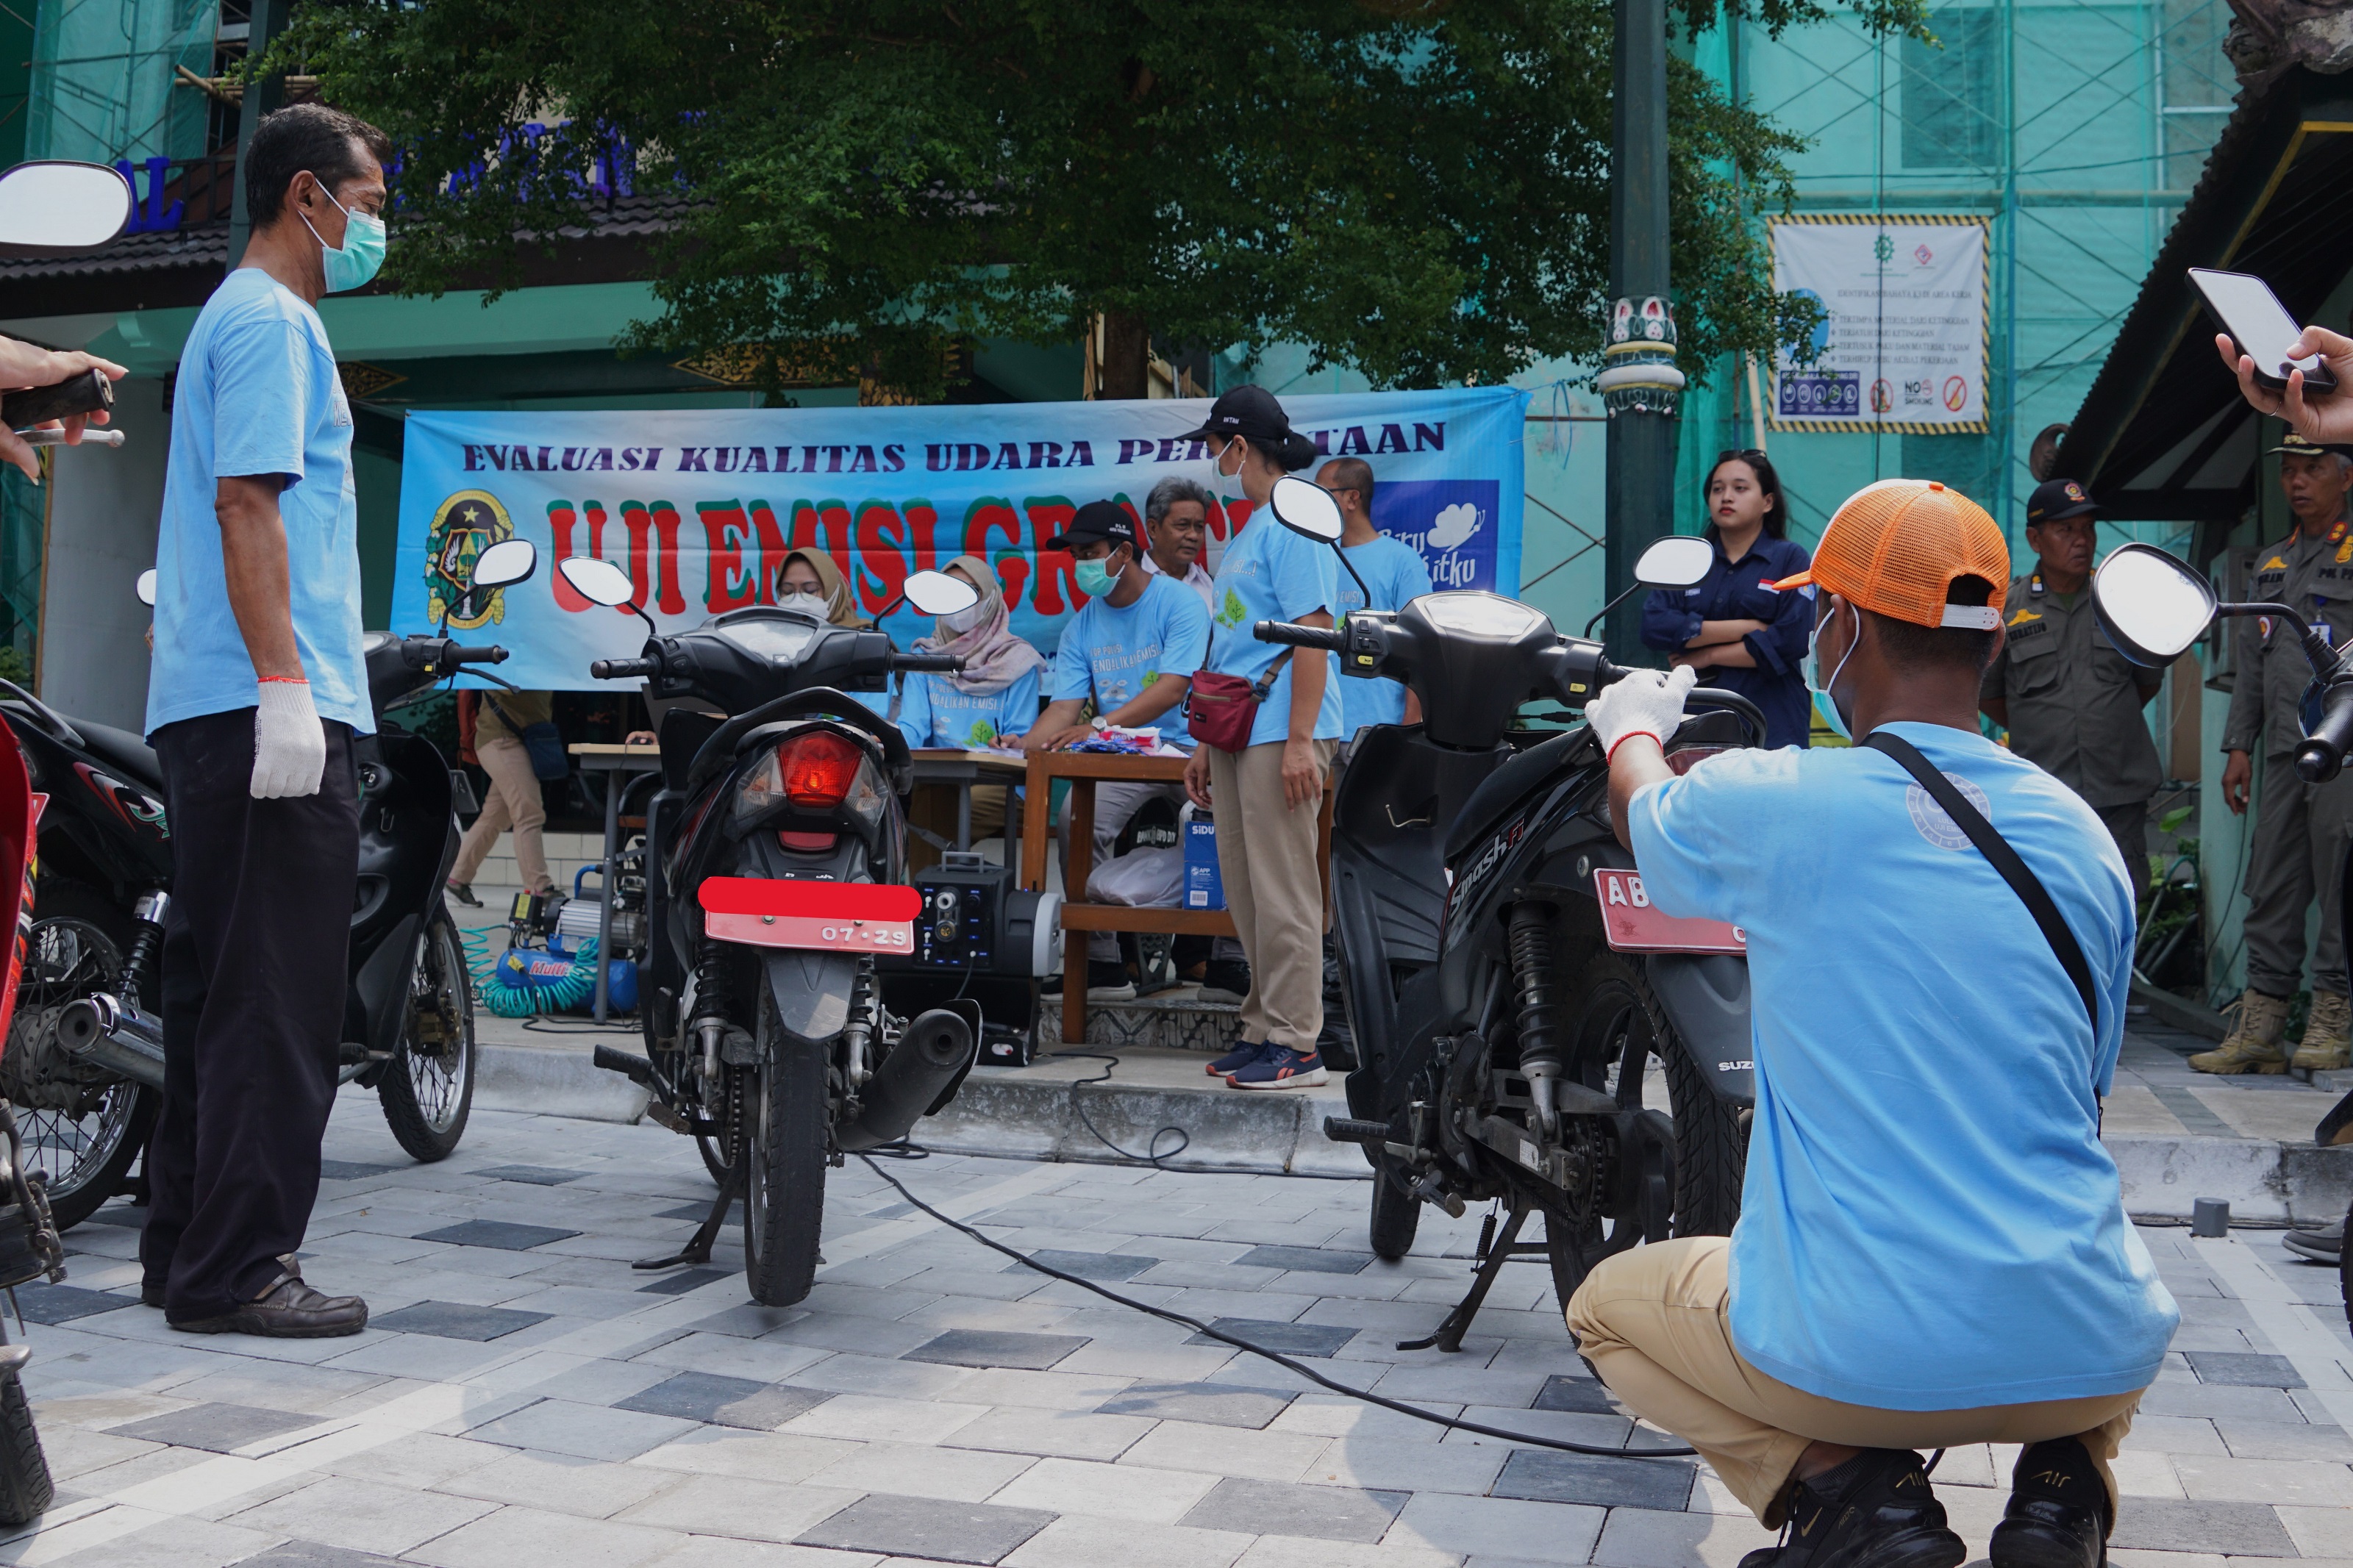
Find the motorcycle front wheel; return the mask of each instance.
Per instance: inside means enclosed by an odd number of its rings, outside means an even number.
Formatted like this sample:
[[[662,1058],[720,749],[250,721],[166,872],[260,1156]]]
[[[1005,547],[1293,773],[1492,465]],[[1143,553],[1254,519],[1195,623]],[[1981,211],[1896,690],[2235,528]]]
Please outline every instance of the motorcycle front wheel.
[[[426,931],[413,972],[401,1037],[378,1085],[379,1100],[387,1123],[400,1147],[420,1163],[445,1160],[458,1146],[470,1117],[476,1067],[470,975],[457,927],[446,910],[437,910]]]
[[[49,1509],[54,1500],[54,1484],[28,1403],[17,1374],[0,1374],[0,1525],[12,1527],[27,1523]]]
[[[755,1037],[759,1067],[733,1069],[745,1075],[742,1102],[744,1135],[736,1142],[745,1162],[744,1239],[747,1279],[754,1300],[766,1306],[788,1306],[804,1299],[813,1287],[818,1264],[828,1150],[828,1054],[825,1047],[796,1041],[783,1032],[764,984]]]

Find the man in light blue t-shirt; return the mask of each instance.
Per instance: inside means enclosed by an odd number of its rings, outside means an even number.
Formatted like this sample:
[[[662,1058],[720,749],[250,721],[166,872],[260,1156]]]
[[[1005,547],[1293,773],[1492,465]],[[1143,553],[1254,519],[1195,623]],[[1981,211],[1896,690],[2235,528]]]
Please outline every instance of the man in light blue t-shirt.
[[[1050,703],[1019,743],[1024,750],[1062,750],[1102,728],[1157,728],[1160,739],[1187,752],[1194,744],[1180,707],[1208,647],[1210,619],[1197,595],[1179,582],[1145,570],[1134,516],[1120,504],[1100,500],[1079,507],[1065,532],[1045,542],[1046,550],[1069,550],[1076,559],[1076,584],[1091,599],[1062,629],[1050,672]],[[1102,866],[1122,829],[1154,798],[1183,804],[1181,785],[1107,782],[1097,784],[1092,835],[1093,865]],[[1121,1001],[1134,997],[1134,984],[1121,963],[1116,935],[1096,931],[1089,937],[1089,1000]],[[1085,889],[1068,889],[1067,897],[1082,900]],[[1096,714],[1091,721],[1081,717],[1091,703]]]
[[[142,1237],[142,1298],[180,1331],[316,1338],[361,1331],[368,1313],[358,1297],[327,1298],[305,1284],[296,1258],[318,1190],[322,1139],[335,1092],[359,846],[353,737],[374,731],[363,658],[351,415],[316,300],[369,282],[383,254],[385,140],[375,128],[319,104],[301,104],[263,117],[246,148],[243,184],[253,225],[248,249],[198,314],[181,358],[159,534],[154,639],[146,727],[162,765],[174,848],[174,885],[162,957],[166,1091],[147,1163],[153,1203]]]
[[[2098,816],[2062,783],[1982,737],[1976,725],[1978,682],[2000,647],[2008,555],[1999,526],[1968,500],[1934,484],[1895,479],[1865,489],[1832,517],[1808,573],[1778,584],[1818,592],[1816,704],[1831,725],[1892,746],[1729,751],[1673,776],[1660,748],[1680,720],[1690,672],[1635,671],[1592,701],[1586,717],[1609,753],[1611,815],[1659,910],[1736,923],[1748,937],[1757,1095],[1741,1214],[1732,1237],[1685,1237],[1622,1253],[1597,1266],[1568,1304],[1568,1324],[1600,1377],[1633,1408],[1691,1441],[1767,1526],[1792,1525],[1773,1568],[1953,1568],[1966,1554],[1934,1499],[1917,1449],[1992,1442],[2024,1445],[1989,1552],[1993,1568],[2099,1568],[2117,1503],[2109,1465],[2165,1352],[2179,1315],[2123,1209],[2118,1173],[2099,1136],[2099,1109],[2120,1050],[2137,922],[2124,866]],[[2047,891],[2090,970],[2092,1011],[2021,896],[1898,757],[1908,743],[2005,839]]]
[[[1337,579],[1340,617],[1356,609],[1393,611],[1434,590],[1427,563],[1418,550],[1377,530],[1370,514],[1375,481],[1371,466],[1361,458],[1333,458],[1319,469],[1315,481],[1333,495],[1343,516],[1342,550],[1354,575],[1344,570]],[[1419,698],[1395,679],[1376,678],[1341,679],[1344,749],[1365,726],[1419,722]]]

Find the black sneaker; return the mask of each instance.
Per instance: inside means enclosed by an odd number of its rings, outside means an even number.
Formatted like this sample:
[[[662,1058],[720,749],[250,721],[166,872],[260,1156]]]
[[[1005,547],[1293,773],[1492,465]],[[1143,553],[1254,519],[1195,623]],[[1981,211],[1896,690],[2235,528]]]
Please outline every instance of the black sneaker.
[[[2014,1466],[2012,1491],[2002,1521],[1991,1533],[1989,1554],[1993,1568],[2104,1568],[2112,1501],[2080,1440],[2069,1436],[2026,1447]]]
[[[1134,1000],[1137,994],[1134,981],[1124,964],[1115,961],[1091,961],[1088,964],[1088,1001],[1107,1003]]]
[[[2283,1238],[2284,1244],[2288,1250],[2310,1260],[2335,1267],[2341,1263],[2346,1225],[2342,1219],[2324,1227],[2289,1230]]]
[[[472,890],[470,883],[460,883],[454,880],[445,882],[445,889],[449,897],[456,899],[460,903],[470,908],[479,909],[482,907],[482,901]]]
[[[1968,1556],[1964,1542],[1947,1527],[1945,1510],[1935,1498],[1920,1455],[1910,1450],[1871,1449],[1797,1486],[1788,1505],[1781,1544],[1746,1553],[1739,1568],[1957,1568]]]
[[[1238,1004],[1246,999],[1251,985],[1250,969],[1246,962],[1231,959],[1213,959],[1207,963],[1199,997],[1208,1001],[1229,1001]]]

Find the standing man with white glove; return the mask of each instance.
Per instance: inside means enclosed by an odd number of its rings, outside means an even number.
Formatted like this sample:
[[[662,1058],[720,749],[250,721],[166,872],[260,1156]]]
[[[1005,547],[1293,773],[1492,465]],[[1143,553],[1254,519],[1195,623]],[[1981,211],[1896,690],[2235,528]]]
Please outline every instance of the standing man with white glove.
[[[175,864],[161,986],[167,1076],[164,1107],[147,1158],[153,1202],[142,1241],[142,1299],[183,1331],[309,1338],[356,1333],[366,1325],[364,1300],[323,1296],[303,1282],[296,1258],[318,1191],[322,1138],[334,1096],[359,841],[353,737],[374,731],[364,666],[351,412],[315,301],[369,282],[383,257],[385,138],[371,126],[319,104],[302,104],[264,117],[247,149],[242,180],[253,228],[248,251],[199,314],[181,360],[159,546],[154,650],[146,726],[164,769]]]

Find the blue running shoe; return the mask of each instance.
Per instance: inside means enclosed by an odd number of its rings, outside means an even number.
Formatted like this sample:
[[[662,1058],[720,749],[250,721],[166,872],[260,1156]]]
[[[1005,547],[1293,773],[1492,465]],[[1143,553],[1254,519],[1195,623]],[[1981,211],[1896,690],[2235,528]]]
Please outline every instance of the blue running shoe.
[[[1326,1081],[1326,1072],[1319,1053],[1301,1052],[1290,1047],[1270,1044],[1258,1060],[1227,1074],[1228,1085],[1240,1089],[1289,1089],[1323,1086]]]
[[[1269,1048],[1267,1042],[1251,1042],[1237,1039],[1232,1049],[1208,1062],[1205,1069],[1208,1076],[1222,1078],[1258,1061]]]

